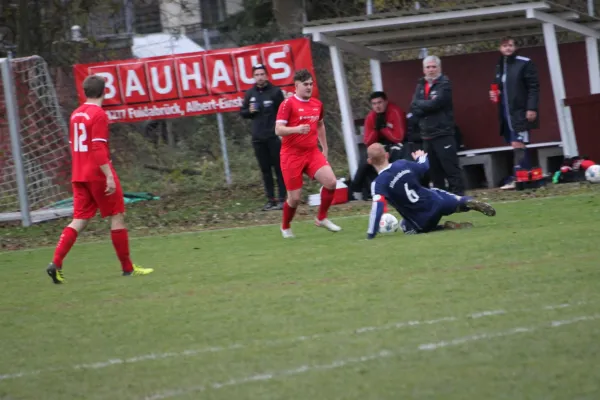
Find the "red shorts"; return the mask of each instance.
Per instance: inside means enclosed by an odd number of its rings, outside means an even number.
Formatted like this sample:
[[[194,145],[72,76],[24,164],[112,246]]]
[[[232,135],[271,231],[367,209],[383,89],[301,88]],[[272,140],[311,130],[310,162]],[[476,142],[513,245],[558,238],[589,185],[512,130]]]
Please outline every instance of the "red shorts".
[[[300,189],[303,185],[303,173],[306,173],[310,179],[314,179],[314,176],[319,169],[329,164],[322,152],[316,147],[313,151],[309,150],[303,153],[297,153],[281,152],[280,157],[280,163],[284,182],[288,191]]]
[[[115,176],[116,190],[112,195],[105,195],[106,185],[106,181],[82,182],[72,182],[74,205],[74,219],[89,219],[94,217],[99,208],[102,218],[112,216],[126,212],[125,208],[123,192],[119,180]]]

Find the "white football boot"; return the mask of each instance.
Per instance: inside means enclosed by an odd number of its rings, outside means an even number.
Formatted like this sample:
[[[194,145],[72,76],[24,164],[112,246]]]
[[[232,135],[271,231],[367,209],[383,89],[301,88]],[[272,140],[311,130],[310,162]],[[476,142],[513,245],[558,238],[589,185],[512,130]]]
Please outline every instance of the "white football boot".
[[[342,230],[342,228],[338,226],[329,220],[329,219],[326,218],[322,220],[315,219],[315,225],[318,227],[322,227],[327,229],[332,232],[338,232]]]
[[[294,238],[295,236],[292,231],[291,228],[287,229],[280,228],[282,235],[284,239],[290,238]]]

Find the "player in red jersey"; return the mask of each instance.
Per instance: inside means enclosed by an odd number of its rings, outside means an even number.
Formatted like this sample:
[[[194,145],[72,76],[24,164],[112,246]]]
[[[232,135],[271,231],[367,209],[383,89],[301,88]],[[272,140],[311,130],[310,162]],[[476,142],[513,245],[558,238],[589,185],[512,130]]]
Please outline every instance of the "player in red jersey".
[[[105,91],[105,79],[99,76],[91,75],[84,80],[83,87],[87,101],[72,113],[70,120],[70,144],[72,156],[72,183],[74,203],[74,213],[72,222],[63,230],[57,245],[52,261],[47,268],[47,273],[57,285],[65,282],[62,267],[64,259],[74,244],[78,235],[99,210],[103,218],[110,217],[111,223],[111,237],[117,256],[120,260],[124,277],[150,274],[154,269],[142,268],[133,264],[130,259],[128,233],[124,220],[125,207],[122,189],[117,175],[109,159],[108,138],[109,140],[108,116],[101,106]]]
[[[328,149],[324,121],[323,104],[318,99],[312,98],[313,84],[313,77],[307,69],[296,71],[294,76],[295,88],[295,94],[287,99],[280,105],[276,120],[276,134],[282,138],[282,143],[280,160],[282,172],[287,191],[287,200],[284,204],[281,231],[284,238],[294,238],[290,225],[300,201],[304,173],[316,180],[323,186],[320,205],[317,217],[315,221],[316,226],[326,228],[334,233],[342,229],[327,218],[327,212],[334,198],[337,178],[327,160]],[[320,144],[323,151],[319,150],[318,143]]]

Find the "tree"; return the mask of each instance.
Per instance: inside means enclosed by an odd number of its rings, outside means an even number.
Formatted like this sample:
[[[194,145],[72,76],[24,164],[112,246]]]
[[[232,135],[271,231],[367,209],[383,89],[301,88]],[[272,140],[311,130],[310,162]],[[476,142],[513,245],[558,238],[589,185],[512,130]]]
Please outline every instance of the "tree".
[[[19,34],[18,35],[17,54],[20,56],[25,55],[29,55],[31,50],[32,45],[31,40],[30,12],[29,1],[27,0],[18,0],[18,21],[17,25]]]
[[[63,58],[69,54],[56,54],[53,44],[67,38],[70,31],[70,25],[86,20],[92,7],[102,0],[78,0],[74,1],[52,0],[2,0],[0,6],[2,13],[1,23],[14,33],[15,38],[12,44],[16,49],[16,56],[21,57],[37,54],[51,62],[53,58]],[[3,51],[7,50],[6,42]]]
[[[280,34],[273,13],[273,8],[271,0],[242,0],[242,11],[230,15],[218,26],[220,33],[226,36],[228,40],[240,46],[269,41],[276,40]]]
[[[304,1],[294,0],[273,0],[273,14],[277,23],[279,30],[288,36],[296,36],[301,35],[305,13]]]

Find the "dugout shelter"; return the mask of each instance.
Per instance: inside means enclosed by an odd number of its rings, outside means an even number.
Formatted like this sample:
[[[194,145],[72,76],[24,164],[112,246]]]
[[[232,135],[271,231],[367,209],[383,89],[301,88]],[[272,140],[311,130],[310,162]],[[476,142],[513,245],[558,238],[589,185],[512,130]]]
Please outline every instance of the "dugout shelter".
[[[538,68],[540,79],[540,129],[533,132],[530,147],[536,149],[538,159],[543,169],[548,172],[547,159],[552,156],[561,155],[570,157],[591,152],[600,147],[600,140],[592,134],[589,119],[600,113],[588,112],[575,113],[582,121],[574,121],[572,107],[594,108],[591,103],[600,104],[600,67],[597,42],[600,37],[600,20],[587,13],[573,10],[550,1],[516,0],[500,0],[493,2],[481,2],[440,9],[434,8],[376,14],[364,16],[310,21],[304,25],[303,33],[311,36],[313,41],[329,47],[341,115],[345,146],[350,172],[353,177],[358,165],[358,145],[363,141],[355,121],[363,116],[354,115],[347,83],[342,51],[370,59],[373,90],[385,90],[389,98],[407,111],[418,78],[422,77],[421,60],[392,61],[390,55],[401,51],[432,47],[494,41],[509,35],[517,38],[542,34],[544,46],[521,49],[520,54],[532,58]],[[506,157],[511,150],[498,134],[496,105],[489,101],[488,93],[499,57],[498,51],[442,57],[442,71],[452,79],[455,116],[467,149],[459,153],[462,166],[478,164],[483,166],[488,187],[495,187],[507,165]],[[583,39],[578,42],[558,45],[557,32],[573,32]],[[575,102],[566,98],[574,96]]]

